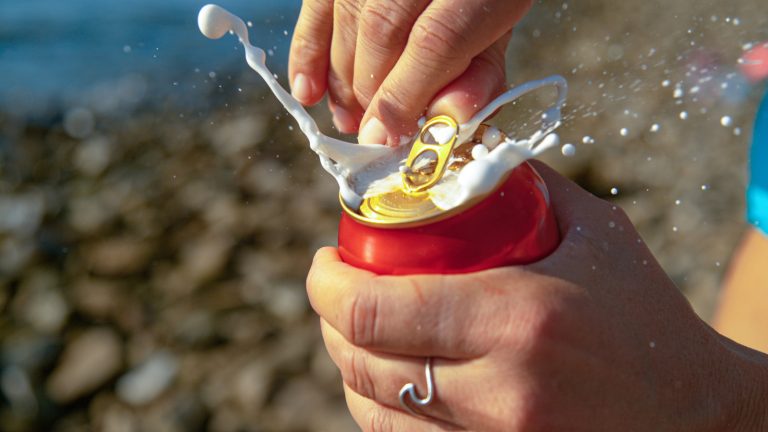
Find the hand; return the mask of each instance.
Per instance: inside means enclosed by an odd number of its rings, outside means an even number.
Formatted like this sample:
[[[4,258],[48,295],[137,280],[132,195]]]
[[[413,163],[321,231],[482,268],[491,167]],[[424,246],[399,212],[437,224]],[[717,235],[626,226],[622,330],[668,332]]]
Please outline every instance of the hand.
[[[473,430],[478,431],[552,431],[767,430],[768,359],[725,339],[700,320],[652,256],[622,210],[592,196],[542,164],[536,165],[548,185],[564,239],[558,249],[545,260],[528,266],[500,268],[472,274],[449,276],[378,276],[342,263],[333,248],[320,249],[308,277],[308,292],[313,308],[319,313],[327,350],[341,371],[350,412],[365,431]],[[412,417],[399,408],[398,392],[405,383],[414,382],[423,397],[425,391],[424,358],[433,356],[436,399],[430,406],[418,409],[425,418]]]
[[[294,96],[305,105],[316,104],[327,91],[335,125],[344,133],[360,132],[360,143],[387,143],[397,146],[403,136],[411,136],[417,129],[416,122],[429,105],[430,115],[447,114],[461,122],[466,120],[506,88],[505,53],[513,27],[530,7],[532,0],[304,0],[292,42],[289,65],[289,78]]]

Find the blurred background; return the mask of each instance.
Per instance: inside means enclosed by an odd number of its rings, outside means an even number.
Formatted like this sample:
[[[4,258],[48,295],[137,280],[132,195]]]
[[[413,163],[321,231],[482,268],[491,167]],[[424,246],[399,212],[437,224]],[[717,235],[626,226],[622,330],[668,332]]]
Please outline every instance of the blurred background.
[[[0,378],[0,428],[4,431],[357,431],[345,410],[339,376],[322,347],[317,322],[305,299],[304,277],[317,247],[334,244],[339,213],[336,183],[324,172],[295,125],[244,62],[236,40],[208,41],[198,33],[195,15],[204,2],[193,0],[148,1],[31,0],[0,3]],[[509,82],[514,84],[558,73],[570,80],[571,92],[561,140],[577,145],[576,156],[567,158],[555,150],[544,159],[591,191],[624,207],[663,266],[705,320],[711,317],[725,269],[743,231],[746,160],[754,115],[763,87],[748,84],[738,72],[738,57],[753,45],[768,40],[768,6],[763,0],[690,0],[631,2],[585,0],[538,3],[516,30],[509,57]],[[249,21],[254,42],[268,51],[270,68],[285,82],[287,52],[300,1],[220,0],[221,4]],[[507,114],[498,125],[513,133],[527,122]],[[312,109],[323,130],[333,131],[325,107]]]

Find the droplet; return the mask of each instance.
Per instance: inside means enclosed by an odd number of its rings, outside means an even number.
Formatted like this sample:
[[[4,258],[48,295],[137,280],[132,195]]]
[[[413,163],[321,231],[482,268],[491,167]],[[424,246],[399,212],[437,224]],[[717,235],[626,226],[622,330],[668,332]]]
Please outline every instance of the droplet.
[[[491,126],[486,129],[483,133],[481,140],[484,145],[489,149],[493,149],[500,143],[502,139],[502,135],[499,129]]]
[[[660,130],[660,126],[657,122],[650,127],[650,132],[655,133],[659,131]]]
[[[615,196],[618,195],[619,191],[618,188],[614,187],[610,189],[610,191],[611,195]]]
[[[619,132],[621,136],[625,136],[624,137],[628,136],[629,131],[628,130],[627,128],[621,128]]]
[[[726,115],[727,116],[723,116],[720,121],[721,125],[725,127],[729,127],[732,126],[733,122],[732,118],[731,117]]]
[[[679,116],[681,120],[686,120],[688,118],[688,114],[687,111],[684,111],[680,112]]]
[[[476,144],[472,149],[471,154],[473,159],[476,160],[482,159],[486,157],[487,156],[489,152],[488,147],[482,144]]]
[[[561,149],[562,154],[567,157],[571,157],[575,155],[576,153],[576,149],[574,145],[569,143],[568,143],[564,145],[563,145]]]
[[[590,136],[584,136],[582,139],[582,143],[585,144],[594,144],[595,142],[594,138],[593,138]]]

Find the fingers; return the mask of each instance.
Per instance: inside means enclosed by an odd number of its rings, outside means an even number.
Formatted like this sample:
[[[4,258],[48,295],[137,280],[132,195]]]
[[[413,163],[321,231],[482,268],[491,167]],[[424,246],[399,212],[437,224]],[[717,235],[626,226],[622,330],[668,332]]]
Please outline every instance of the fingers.
[[[426,432],[459,431],[463,429],[435,420],[419,418],[398,410],[381,405],[356,393],[345,385],[344,390],[348,407],[352,416],[364,432],[390,432],[413,431]]]
[[[363,143],[381,142],[381,138],[386,137],[388,145],[398,145],[404,136],[410,136],[416,129],[416,122],[435,94],[462,74],[474,58],[508,33],[527,8],[528,2],[501,0],[490,2],[471,2],[458,11],[452,0],[434,0],[413,25],[405,50],[375,95],[363,119],[359,140]]]
[[[321,328],[326,347],[332,359],[341,372],[344,382],[356,393],[368,399],[374,400],[378,403],[391,408],[402,410],[399,401],[399,392],[406,383],[415,383],[418,397],[427,397],[427,388],[424,357],[405,357],[376,353],[353,346],[331,326],[321,320]],[[420,408],[420,413],[446,421],[451,421],[454,417],[449,407],[451,403],[442,397],[443,394],[455,397],[463,394],[461,373],[454,368],[444,368],[433,363],[432,367],[434,382],[440,381],[440,396],[434,398],[431,404],[427,407]],[[460,399],[451,402],[457,404],[463,403]]]
[[[364,0],[335,0],[333,7],[333,31],[330,56],[330,70],[328,76],[329,106],[333,114],[334,125],[343,133],[352,133],[357,131],[364,111],[355,97],[353,87],[354,67],[358,24],[358,20]]]
[[[354,91],[357,99],[364,108],[369,105],[377,89],[392,69],[405,48],[413,24],[426,7],[430,0],[368,0],[363,8],[360,18],[354,69]]]
[[[443,114],[448,115],[461,123],[466,122],[475,114],[507,89],[505,54],[512,33],[510,32],[472,60],[466,71],[436,95],[428,110],[428,118]]]
[[[333,0],[304,0],[291,45],[289,63],[289,79],[294,97],[304,105],[312,105],[320,101],[326,91],[326,87],[333,22]]]
[[[494,309],[502,305],[484,303],[484,286],[494,284],[490,280],[486,282],[481,275],[385,277],[357,269],[342,262],[335,249],[326,248],[318,251],[308,277],[307,289],[310,301],[315,311],[354,345],[368,349],[393,354],[416,356],[432,356],[453,359],[473,358],[486,353],[495,340],[486,334],[484,317],[493,316]]]

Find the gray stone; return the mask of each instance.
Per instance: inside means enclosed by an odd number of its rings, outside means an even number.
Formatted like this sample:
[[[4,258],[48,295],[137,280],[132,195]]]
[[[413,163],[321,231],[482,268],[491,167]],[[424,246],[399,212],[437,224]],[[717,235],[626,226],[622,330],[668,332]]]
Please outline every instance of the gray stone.
[[[118,397],[130,405],[143,405],[149,403],[162,393],[170,386],[178,371],[178,362],[175,356],[166,351],[161,351],[152,355],[144,362],[124,375],[117,381],[116,390]]]
[[[120,340],[115,332],[107,328],[95,328],[86,331],[68,343],[57,365],[47,380],[47,392],[53,400],[60,403],[67,403],[93,392],[108,381],[119,372],[122,364],[122,349]]]

